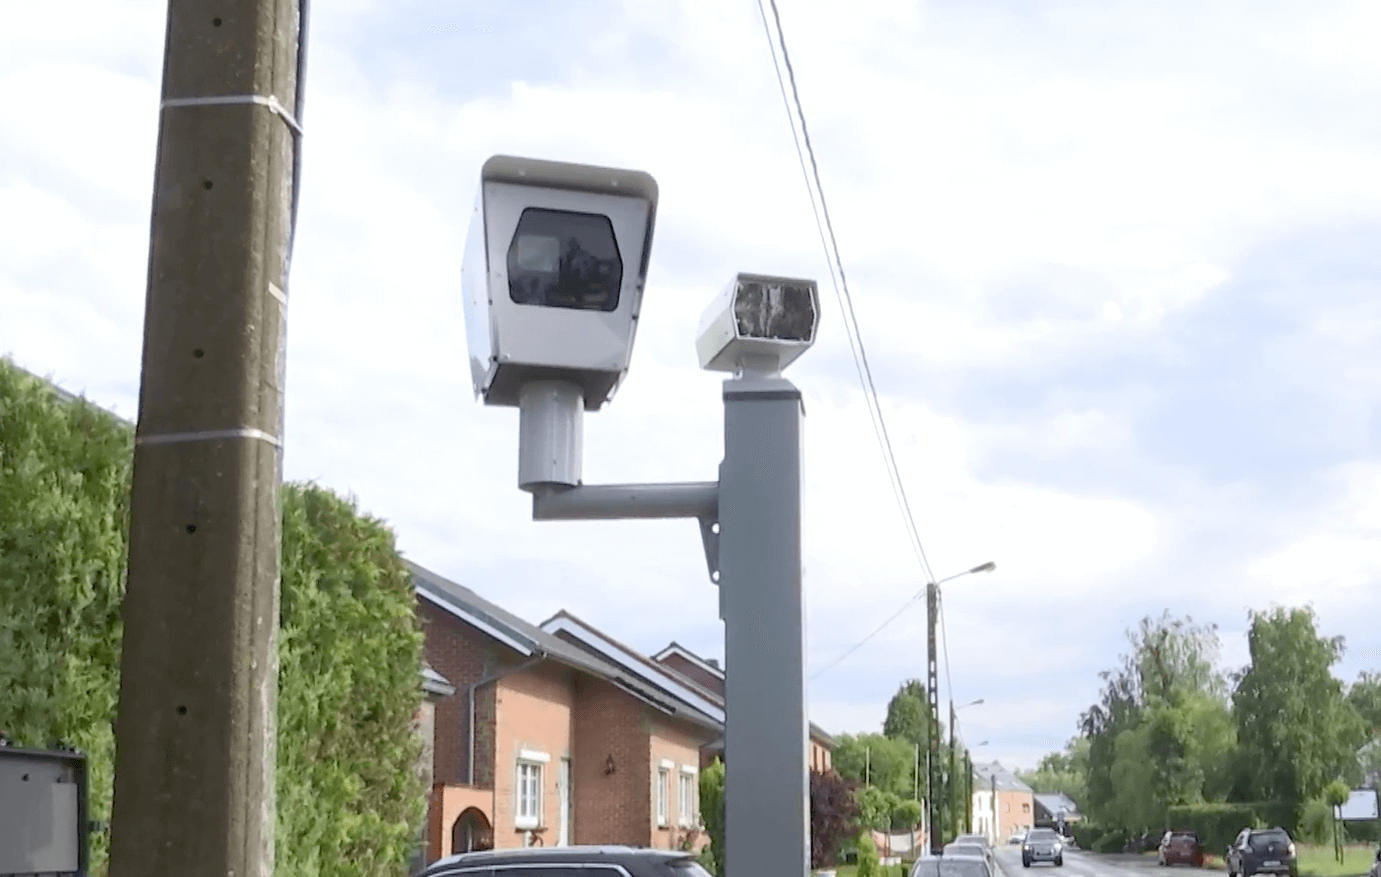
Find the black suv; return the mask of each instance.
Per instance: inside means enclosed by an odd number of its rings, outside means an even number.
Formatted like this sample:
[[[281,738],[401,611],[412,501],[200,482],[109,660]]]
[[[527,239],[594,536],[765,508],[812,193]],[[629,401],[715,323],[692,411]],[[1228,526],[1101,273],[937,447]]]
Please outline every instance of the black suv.
[[[568,846],[564,847],[494,850],[458,854],[439,860],[424,871],[422,877],[711,877],[690,852],[618,846]]]
[[[1297,877],[1296,847],[1289,835],[1282,827],[1267,829],[1243,829],[1228,849],[1225,858],[1228,874],[1237,877],[1251,877],[1256,874],[1268,873]]]

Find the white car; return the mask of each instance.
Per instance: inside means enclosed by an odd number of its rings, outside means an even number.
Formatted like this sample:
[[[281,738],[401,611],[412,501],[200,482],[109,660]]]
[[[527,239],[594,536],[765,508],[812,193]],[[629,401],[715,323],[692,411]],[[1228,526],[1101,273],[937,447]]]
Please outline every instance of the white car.
[[[1010,837],[1008,843],[1012,845],[1019,845],[1025,842],[1026,832],[1023,830],[1016,830]]]

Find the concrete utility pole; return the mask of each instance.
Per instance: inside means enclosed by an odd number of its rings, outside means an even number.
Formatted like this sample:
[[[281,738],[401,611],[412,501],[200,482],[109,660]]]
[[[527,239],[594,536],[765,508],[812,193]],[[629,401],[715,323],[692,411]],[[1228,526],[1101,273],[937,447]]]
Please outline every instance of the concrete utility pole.
[[[939,811],[938,794],[940,784],[939,771],[939,739],[941,727],[938,710],[938,686],[936,633],[938,610],[938,583],[929,582],[926,589],[928,638],[927,693],[929,730],[928,786],[929,820],[931,825],[930,848],[933,855],[939,856],[943,850],[941,820]]]
[[[124,630],[111,839],[110,877],[269,877],[274,867],[276,695],[285,314],[300,67],[298,0],[172,0],[169,4],[147,288],[140,407],[135,447],[128,582],[123,607]]]
[[[956,837],[959,833],[961,824],[958,796],[960,789],[959,779],[957,769],[957,756],[955,730],[956,722],[956,709],[952,698],[949,702],[949,711],[950,715],[949,728],[950,801],[953,814]]]

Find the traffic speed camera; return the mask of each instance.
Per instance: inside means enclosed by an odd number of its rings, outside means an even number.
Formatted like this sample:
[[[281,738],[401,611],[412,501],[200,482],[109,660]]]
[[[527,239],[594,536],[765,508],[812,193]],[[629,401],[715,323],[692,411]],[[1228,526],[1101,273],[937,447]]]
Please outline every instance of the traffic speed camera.
[[[658,195],[655,179],[642,172],[497,155],[484,163],[461,273],[474,392],[488,405],[518,406],[524,385],[554,380],[580,387],[585,410],[596,411],[609,400],[627,373],[646,281]]]
[[[702,369],[733,372],[746,370],[778,373],[813,345],[819,324],[820,304],[817,283],[811,280],[740,273],[704,312],[697,335],[697,351]]]

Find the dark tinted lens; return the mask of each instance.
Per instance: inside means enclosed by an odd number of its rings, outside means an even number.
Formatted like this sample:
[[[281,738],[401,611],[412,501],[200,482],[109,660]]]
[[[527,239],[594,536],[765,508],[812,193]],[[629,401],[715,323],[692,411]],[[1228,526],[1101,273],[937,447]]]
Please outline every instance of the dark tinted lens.
[[[734,303],[734,313],[740,335],[744,337],[799,341],[810,341],[815,322],[814,302],[807,287],[788,285],[772,285],[747,281],[739,288]]]
[[[622,264],[611,222],[606,216],[535,208],[523,210],[507,255],[508,280],[511,300],[520,304],[609,312],[617,309],[622,279]]]

